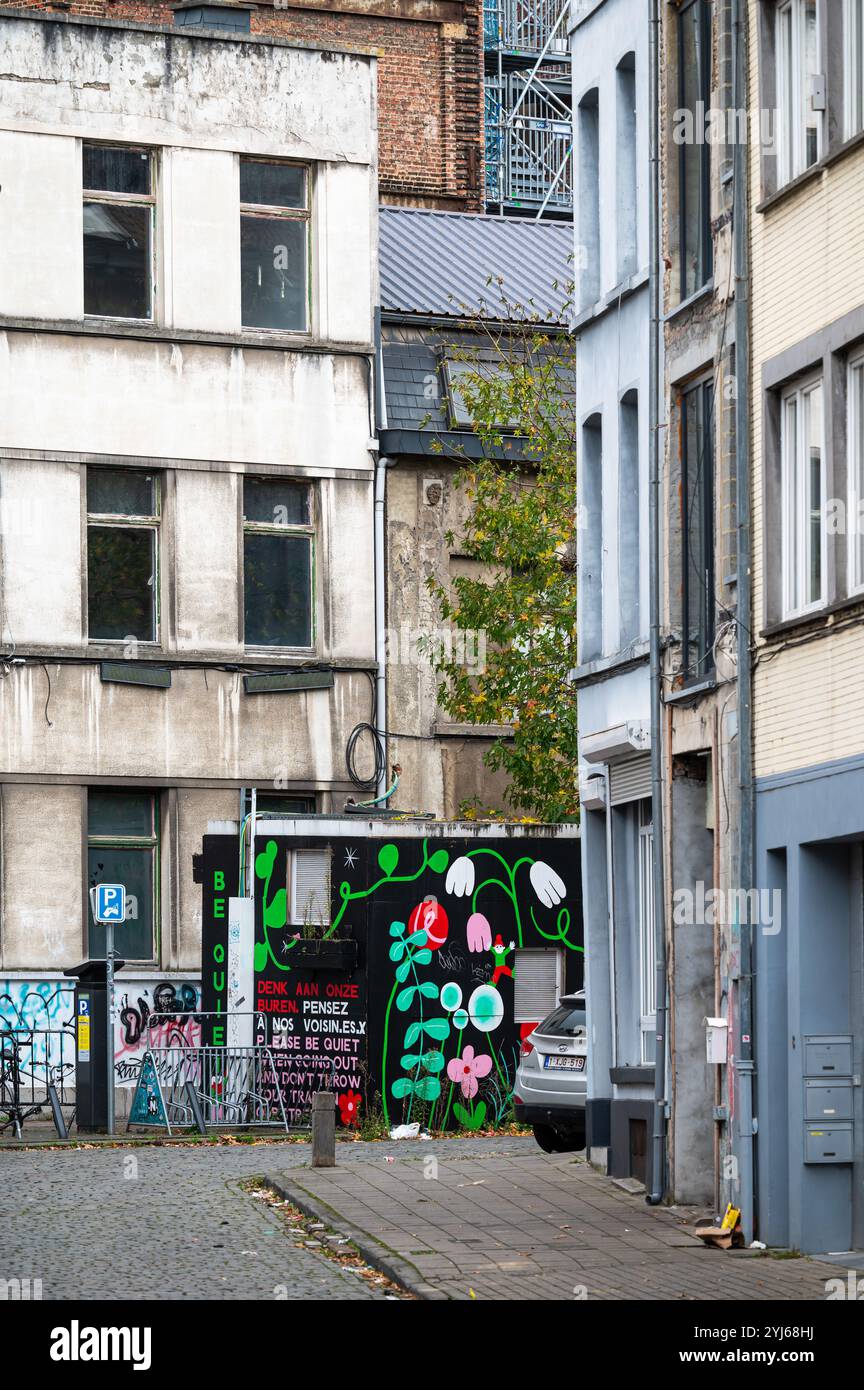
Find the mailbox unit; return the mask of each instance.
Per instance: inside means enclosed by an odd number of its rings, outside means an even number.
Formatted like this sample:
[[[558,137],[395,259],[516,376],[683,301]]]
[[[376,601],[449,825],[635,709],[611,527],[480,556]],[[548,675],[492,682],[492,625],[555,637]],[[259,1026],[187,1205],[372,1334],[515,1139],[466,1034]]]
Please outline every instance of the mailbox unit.
[[[804,1160],[805,1164],[840,1164],[853,1162],[853,1114],[852,1035],[812,1035],[804,1037],[804,1109],[805,1129]]]

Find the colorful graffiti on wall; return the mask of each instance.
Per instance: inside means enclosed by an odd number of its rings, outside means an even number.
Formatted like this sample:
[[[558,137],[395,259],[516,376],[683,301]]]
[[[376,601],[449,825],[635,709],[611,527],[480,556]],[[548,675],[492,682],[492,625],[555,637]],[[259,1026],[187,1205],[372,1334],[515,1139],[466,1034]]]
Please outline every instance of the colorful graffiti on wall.
[[[128,982],[119,976],[115,990],[114,1028],[115,1085],[132,1087],[137,1081],[146,1048],[197,1046],[201,1041],[200,1006],[200,985],[194,981]]]
[[[577,840],[552,837],[506,836],[481,841],[428,839],[331,841],[331,923],[319,933],[323,942],[356,941],[358,962],[351,972],[309,968],[303,933],[289,921],[289,858],[294,849],[321,848],[321,840],[268,839],[256,858],[255,1007],[266,1021],[261,1039],[274,1047],[291,1121],[307,1119],[313,1091],[327,1085],[336,1091],[342,1125],[356,1127],[373,1105],[387,1124],[417,1120],[434,1127],[460,1126],[475,1130],[504,1123],[510,1117],[513,1083],[525,1036],[540,1019],[515,1018],[515,985],[520,950],[558,951],[563,988],[576,989],[582,984],[582,933]],[[237,839],[207,836],[204,859],[203,1009],[225,1009],[226,904],[219,897],[236,877]]]
[[[155,1047],[197,1045],[200,1040],[200,985],[197,981],[141,980],[118,975],[114,995],[114,1031],[115,1085],[129,1088],[136,1083],[145,1049],[149,1045]],[[33,1030],[31,1056],[34,1063],[50,1061],[55,1070],[62,1065],[64,1079],[74,1083],[74,986],[72,981],[30,979],[0,980],[0,1027]],[[51,1037],[62,1031],[68,1035],[69,1044],[60,1048]]]

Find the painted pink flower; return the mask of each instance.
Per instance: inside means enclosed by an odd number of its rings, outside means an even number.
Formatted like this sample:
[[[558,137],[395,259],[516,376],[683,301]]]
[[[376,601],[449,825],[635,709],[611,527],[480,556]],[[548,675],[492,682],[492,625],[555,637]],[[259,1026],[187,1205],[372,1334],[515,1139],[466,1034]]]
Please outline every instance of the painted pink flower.
[[[469,951],[479,953],[490,949],[492,940],[491,927],[486,917],[480,913],[474,913],[469,918],[467,924],[467,940]]]
[[[448,1063],[447,1073],[450,1080],[460,1085],[464,1096],[469,1099],[474,1097],[478,1090],[478,1079],[487,1076],[492,1068],[492,1058],[487,1055],[475,1056],[473,1047],[469,1045],[464,1048],[462,1056],[454,1058]]]

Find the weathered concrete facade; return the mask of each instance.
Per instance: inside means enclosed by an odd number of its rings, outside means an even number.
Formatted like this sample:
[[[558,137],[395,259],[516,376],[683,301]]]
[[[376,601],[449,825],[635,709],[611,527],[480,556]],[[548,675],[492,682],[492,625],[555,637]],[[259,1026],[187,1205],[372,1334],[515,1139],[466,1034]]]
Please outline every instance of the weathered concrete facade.
[[[379,188],[382,202],[457,210],[481,210],[483,205],[483,61],[481,0],[259,0],[248,15],[251,34],[321,50],[373,52],[377,55],[377,99],[379,130]],[[62,7],[70,12],[124,22],[173,25],[177,6],[168,0],[71,0]],[[207,18],[231,25],[237,20],[210,7]],[[54,9],[50,0],[35,0],[30,9]],[[0,8],[10,6],[10,0],[0,0]]]
[[[729,923],[724,907],[713,911],[712,902],[725,903],[738,882],[738,717],[735,621],[737,606],[735,426],[736,407],[733,227],[734,204],[730,145],[708,134],[711,111],[726,115],[732,104],[733,33],[730,3],[696,3],[661,7],[662,252],[666,267],[663,304],[665,373],[662,613],[666,637],[663,674],[667,759],[664,781],[665,858],[669,913],[667,936],[670,1000],[670,1189],[678,1200],[714,1203],[739,1196],[722,1178],[731,1143],[729,1121],[717,1117],[729,1100],[726,1066],[706,1062],[706,1017],[732,1017]]]
[[[133,959],[162,977],[185,978],[200,962],[200,907],[190,863],[209,822],[237,816],[243,788],[300,798],[306,809],[329,809],[349,789],[344,752],[349,731],[369,713],[369,674],[374,668],[371,435],[377,198],[375,58],[249,37],[186,33],[54,15],[31,18],[0,14],[4,171],[0,232],[0,332],[2,336],[2,680],[0,684],[3,897],[0,960],[1,972],[57,971],[100,949],[87,932],[88,805],[97,790],[148,793],[152,817],[141,844],[152,853],[152,934]],[[82,143],[149,151],[153,173],[153,313],[137,321],[84,314]],[[242,326],[239,160],[247,155],[304,171],[308,193],[308,319],[296,333]],[[95,475],[154,488],[151,640],[91,638],[93,521],[88,521],[88,480]],[[245,488],[262,482],[301,485],[304,511],[297,530],[309,559],[307,632],[289,643],[244,638],[244,554],[250,515]],[[246,678],[263,671],[295,676],[312,666],[319,686],[262,694],[246,690]],[[167,671],[170,686],[128,684]]]

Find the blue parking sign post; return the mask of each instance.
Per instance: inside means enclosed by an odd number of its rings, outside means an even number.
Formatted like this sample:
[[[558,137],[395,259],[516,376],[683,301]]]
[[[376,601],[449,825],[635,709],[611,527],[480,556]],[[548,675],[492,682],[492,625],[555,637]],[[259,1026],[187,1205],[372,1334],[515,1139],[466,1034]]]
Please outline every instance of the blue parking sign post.
[[[114,1135],[114,1068],[113,1045],[113,1009],[114,953],[113,930],[115,924],[125,922],[125,885],[115,884],[97,884],[90,890],[91,904],[94,920],[106,927],[106,990],[107,1048],[107,1130],[109,1137]]]

